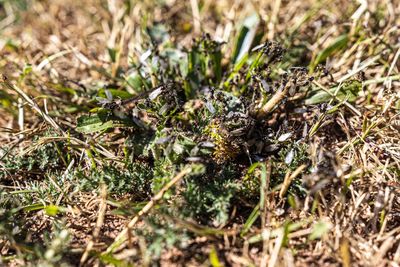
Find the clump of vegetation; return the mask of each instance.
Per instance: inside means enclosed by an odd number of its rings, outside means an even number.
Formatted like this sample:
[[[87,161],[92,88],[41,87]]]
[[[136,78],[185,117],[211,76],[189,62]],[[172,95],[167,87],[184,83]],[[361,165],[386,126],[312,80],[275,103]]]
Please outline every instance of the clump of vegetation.
[[[251,9],[242,1],[229,8],[230,1],[151,2],[113,1],[106,2],[94,0],[65,7],[57,1],[51,3],[36,1],[1,2],[1,12],[7,37],[2,48],[5,56],[0,65],[4,73],[1,80],[0,110],[4,115],[0,142],[6,144],[0,151],[0,234],[1,263],[52,266],[111,264],[116,266],[139,265],[247,265],[274,266],[278,263],[363,265],[370,262],[370,255],[389,264],[399,259],[398,250],[388,248],[388,243],[398,245],[389,232],[398,226],[396,220],[399,206],[395,199],[399,157],[397,142],[398,95],[395,89],[399,80],[396,18],[386,19],[378,1],[357,7],[348,2],[333,6],[315,1],[286,3],[279,1],[273,4],[255,3]],[[52,7],[45,19],[39,16],[47,3]],[[355,11],[344,16],[337,6],[345,6]],[[400,13],[391,5],[389,15]],[[359,245],[360,239],[375,246]],[[377,27],[363,27],[373,21]],[[232,19],[225,21],[227,11]],[[32,24],[30,31],[23,28]]]

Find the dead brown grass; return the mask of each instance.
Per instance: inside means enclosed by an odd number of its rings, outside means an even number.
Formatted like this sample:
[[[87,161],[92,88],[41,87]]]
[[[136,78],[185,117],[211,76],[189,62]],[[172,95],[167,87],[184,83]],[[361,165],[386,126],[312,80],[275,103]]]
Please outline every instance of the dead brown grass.
[[[198,27],[212,36],[228,42],[233,42],[237,27],[245,16],[254,10],[260,13],[265,39],[285,41],[291,46],[306,46],[299,59],[309,61],[346,29],[352,32],[358,27],[363,27],[362,36],[353,36],[350,47],[340,55],[328,59],[331,76],[319,83],[329,84],[329,79],[345,82],[349,78],[359,75],[369,83],[353,107],[357,112],[347,107],[345,112],[328,117],[318,135],[312,136],[313,162],[324,162],[334,174],[318,170],[307,180],[311,189],[323,185],[324,189],[298,202],[301,208],[295,211],[286,208],[274,192],[268,194],[267,224],[263,229],[251,229],[255,234],[263,232],[264,242],[260,245],[251,246],[238,240],[237,233],[220,238],[206,235],[191,241],[187,251],[165,251],[161,260],[161,266],[203,266],[197,254],[207,255],[215,248],[221,261],[228,266],[345,266],[400,266],[400,153],[399,114],[400,81],[387,77],[400,75],[399,45],[400,37],[400,1],[394,1],[285,1],[201,1]],[[189,2],[169,0],[164,7],[140,1],[127,12],[120,1],[113,0],[68,1],[34,1],[29,10],[21,14],[18,22],[3,27],[16,13],[5,5],[0,44],[0,72],[15,80],[27,62],[35,69],[35,78],[21,84],[21,88],[44,109],[45,103],[40,96],[47,95],[46,109],[53,111],[61,110],[71,103],[83,106],[87,104],[87,100],[78,96],[69,98],[55,89],[54,84],[64,84],[82,90],[97,85],[117,82],[116,71],[118,67],[126,68],[129,55],[140,53],[140,44],[145,41],[141,33],[144,16],[150,21],[162,21],[171,27],[172,39],[185,47],[197,33],[193,28],[193,9]],[[103,220],[98,220],[101,196],[84,194],[75,195],[66,216],[67,224],[72,230],[72,250],[80,256],[90,239],[94,248],[103,251],[123,228],[127,220],[111,215],[110,208],[102,209]],[[23,151],[32,145],[32,136],[46,128],[35,112],[25,105],[23,123],[18,123],[18,115],[0,106],[0,124],[2,128],[0,143],[14,145]],[[280,247],[282,223],[289,218],[293,221],[307,221],[296,231],[292,232],[286,248]],[[312,241],[308,240],[315,221],[324,220],[331,228],[323,238]],[[76,115],[66,116],[56,112],[54,117],[58,124],[74,128]],[[50,218],[38,213],[31,218],[37,232],[43,231]],[[107,47],[119,49],[122,55],[113,64],[108,58]],[[23,175],[8,182],[0,181],[4,186],[23,187]],[[341,192],[343,185],[349,178],[353,178],[347,198]],[[8,37],[18,44],[18,48],[11,48],[5,44]],[[313,216],[309,214],[316,198],[320,202]],[[129,257],[132,247],[119,253],[120,258]],[[345,138],[335,138],[334,129],[344,132]],[[145,243],[137,241],[138,252],[145,250]],[[89,140],[81,140],[80,151]],[[106,75],[104,70],[112,68],[112,73]],[[16,96],[16,92],[7,89],[8,94]],[[275,236],[270,233],[275,229],[279,230]],[[97,234],[92,240],[93,228]],[[231,224],[231,230],[235,230],[235,224]]]

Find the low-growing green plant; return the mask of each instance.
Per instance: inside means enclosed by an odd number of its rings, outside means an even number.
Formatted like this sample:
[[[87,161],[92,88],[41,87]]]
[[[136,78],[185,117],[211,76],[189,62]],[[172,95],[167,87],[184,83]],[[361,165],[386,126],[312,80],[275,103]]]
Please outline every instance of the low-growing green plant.
[[[181,164],[189,162],[201,162],[206,168],[206,173],[185,179],[181,186],[164,194],[164,198],[174,204],[163,207],[163,213],[193,219],[199,223],[219,226],[228,222],[233,203],[238,202],[240,207],[241,196],[255,204],[259,199],[258,178],[243,178],[243,171],[254,162],[263,161],[270,157],[274,158],[271,186],[282,183],[287,171],[293,171],[302,164],[309,164],[305,140],[283,137],[277,138],[277,132],[289,130],[289,126],[269,126],[266,121],[279,114],[284,109],[291,110],[304,105],[304,97],[311,88],[312,79],[304,68],[280,65],[285,49],[276,42],[267,42],[259,45],[238,43],[230,61],[222,63],[222,48],[225,44],[212,40],[208,34],[194,41],[190,48],[180,49],[161,37],[167,33],[157,27],[150,34],[151,43],[143,49],[147,55],[137,59],[132,58],[131,75],[127,77],[127,91],[134,91],[138,95],[130,98],[121,97],[113,90],[99,91],[97,99],[99,106],[95,113],[78,119],[78,131],[84,134],[99,132],[112,133],[112,129],[122,125],[121,129],[126,137],[124,153],[129,166],[137,166],[132,170],[106,167],[87,176],[84,189],[93,189],[103,181],[111,192],[148,189],[141,184],[151,185],[153,195],[161,190],[168,182]],[[293,184],[301,188],[299,177]]]
[[[79,246],[80,265],[96,264],[128,266],[133,262],[142,266],[162,265],[164,260],[216,266],[235,264],[250,266],[260,258],[262,265],[272,265],[304,255],[305,247],[312,247],[321,265],[327,261],[350,266],[353,259],[364,257],[360,250],[347,244],[348,234],[377,228],[381,230],[376,247],[385,248],[385,228],[395,220],[396,203],[392,190],[399,172],[393,159],[399,156],[392,143],[399,138],[392,131],[386,136],[384,131],[397,129],[397,122],[385,118],[400,108],[395,89],[400,77],[397,73],[397,28],[392,26],[397,10],[388,3],[340,3],[347,7],[344,13],[326,1],[295,3],[257,1],[251,5],[239,1],[228,10],[218,1],[189,1],[190,7],[178,1],[99,1],[75,2],[65,9],[55,0],[53,8],[46,9],[47,1],[0,1],[1,28],[21,20],[34,25],[30,28],[6,31],[2,43],[4,76],[0,80],[5,90],[0,90],[0,109],[6,113],[3,140],[12,140],[13,146],[0,147],[0,238],[1,264],[15,260],[37,266],[78,265],[79,258],[71,254],[69,242]],[[331,228],[344,233],[335,245],[323,241],[332,234]],[[379,172],[379,185],[369,182],[373,171]],[[380,190],[373,208],[374,196],[366,187]],[[247,12],[241,24],[236,21],[239,11]],[[215,37],[198,31],[215,29]],[[81,236],[89,242],[82,252]],[[62,27],[49,23],[51,19],[62,23]],[[74,228],[80,218],[85,227]],[[30,5],[36,7],[19,18]],[[354,231],[353,219],[361,222]],[[199,259],[186,259],[198,252]],[[46,126],[56,131],[43,133]],[[376,88],[378,83],[384,83],[385,88]],[[193,40],[186,35],[193,30]],[[357,241],[368,237],[359,234]],[[330,249],[316,252],[323,246]],[[88,42],[91,50],[83,49]]]
[[[134,162],[128,165],[123,169],[117,168],[111,165],[106,165],[99,169],[93,170],[88,174],[81,170],[77,170],[74,175],[71,182],[79,181],[77,185],[78,189],[86,191],[98,190],[100,185],[103,183],[107,186],[107,190],[110,194],[121,196],[130,193],[133,199],[142,199],[147,197],[150,193],[150,186],[152,182],[153,173],[151,168],[146,164]]]
[[[15,151],[8,151],[12,148],[5,149],[4,155],[2,160],[4,163],[4,171],[0,173],[0,177],[4,178],[7,174],[12,173],[15,175],[19,174],[26,172],[27,174],[31,173],[33,175],[37,174],[46,170],[51,171],[57,169],[63,162],[61,158],[60,154],[55,147],[58,144],[46,144],[39,147],[31,153],[22,155],[15,155]]]

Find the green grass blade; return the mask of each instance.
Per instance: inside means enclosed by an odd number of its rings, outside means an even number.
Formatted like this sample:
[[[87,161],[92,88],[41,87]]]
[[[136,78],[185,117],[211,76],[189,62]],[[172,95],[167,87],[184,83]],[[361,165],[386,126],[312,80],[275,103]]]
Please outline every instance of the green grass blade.
[[[312,73],[317,65],[325,61],[326,59],[337,51],[340,50],[346,46],[349,41],[349,35],[348,37],[347,33],[336,38],[333,43],[319,53],[316,58],[310,65],[310,72]]]
[[[236,43],[232,59],[232,62],[236,64],[237,63],[246,55],[251,47],[251,46],[256,34],[257,28],[260,22],[259,16],[255,13],[252,14],[252,15],[246,18],[239,32]]]

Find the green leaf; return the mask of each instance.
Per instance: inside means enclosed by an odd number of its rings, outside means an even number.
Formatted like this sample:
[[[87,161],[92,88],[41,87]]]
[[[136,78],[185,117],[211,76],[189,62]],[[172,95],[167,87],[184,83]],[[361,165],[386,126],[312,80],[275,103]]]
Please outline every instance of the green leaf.
[[[111,48],[107,48],[111,61],[114,63],[116,62],[117,55],[118,53],[117,49]]]
[[[256,162],[254,163],[248,168],[247,175],[249,175],[253,173],[260,164],[259,162]]]
[[[120,267],[124,267],[133,266],[124,261],[116,258],[114,256],[110,254],[99,254],[98,257],[99,258],[101,262],[105,263],[110,264],[113,266]]]
[[[4,48],[8,48],[6,49],[17,51],[19,48],[20,44],[17,42],[11,39],[7,39],[6,43],[4,47]]]
[[[199,47],[194,47],[187,55],[188,68],[188,72],[186,78],[184,82],[184,89],[187,99],[193,98],[195,93],[199,89],[202,82],[205,78],[207,66],[207,59],[205,55],[200,51]]]
[[[51,84],[51,86],[55,89],[60,92],[65,93],[72,95],[72,96],[77,95],[77,91],[72,88],[65,86],[64,86],[61,84]]]
[[[46,206],[45,209],[46,215],[52,216],[56,216],[58,213],[63,211],[63,208],[55,205],[48,205],[50,206]]]
[[[169,47],[167,48],[166,48],[162,51],[160,53],[163,57],[167,58],[171,67],[172,68],[176,66],[178,66],[180,70],[182,75],[186,77],[188,69],[187,54],[177,49]]]
[[[115,99],[127,99],[132,97],[133,95],[125,91],[116,89],[107,89],[107,91],[109,91],[112,95],[114,100]],[[105,91],[106,89],[103,88],[98,91],[98,96],[103,98],[107,98]]]
[[[28,211],[32,211],[41,210],[45,208],[45,206],[41,203],[33,203],[35,204],[28,205],[23,208],[23,210],[27,212]]]
[[[210,263],[212,267],[221,267],[223,266],[220,262],[218,258],[218,256],[215,248],[214,245],[211,249],[209,256]]]
[[[256,221],[260,214],[260,204],[257,204],[250,215],[246,221],[240,234],[242,238],[245,235],[254,223]]]
[[[234,69],[233,70],[230,74],[229,76],[224,83],[224,87],[228,88],[230,84],[230,83],[236,75],[245,64],[248,60],[249,58],[248,54],[245,54],[242,58],[242,59],[235,63]]]
[[[84,115],[78,118],[78,122],[76,130],[81,133],[87,133],[85,134],[101,131],[103,131],[114,127],[113,121],[108,121],[104,122],[96,113],[96,115],[90,116]]]
[[[216,83],[220,82],[222,77],[222,68],[221,64],[222,60],[222,54],[220,50],[218,51],[217,51],[211,55],[211,59],[213,63],[213,70],[215,75]]]
[[[168,31],[165,25],[160,23],[147,28],[147,32],[153,42],[158,43],[163,43],[169,40],[170,38]]]
[[[314,225],[311,234],[309,235],[309,239],[312,240],[318,239],[320,238],[327,233],[328,233],[332,226],[329,222],[320,221]]]
[[[257,13],[253,13],[252,15],[246,18],[239,32],[236,43],[232,59],[232,62],[236,64],[237,63],[247,54],[253,42],[254,38],[256,34],[257,28],[260,22],[260,19]]]
[[[356,80],[352,80],[354,81],[349,81],[343,84],[338,93],[337,93],[335,98],[340,101],[344,101],[347,97],[347,102],[354,102],[357,98],[358,95],[362,88],[362,83]],[[305,100],[305,105],[313,105],[325,102],[327,102],[331,99],[338,88],[334,87],[329,89],[329,93],[325,91],[316,88],[310,92],[310,96]]]
[[[327,58],[333,54],[337,51],[343,48],[348,44],[349,38],[347,34],[345,34],[336,38],[332,44],[331,44],[319,53],[316,58],[310,65],[310,72],[313,72],[316,66],[327,59]]]
[[[32,65],[28,64],[26,65],[25,65],[22,72],[19,77],[19,81],[23,81],[27,75],[28,76],[33,70]]]
[[[76,130],[81,133],[92,133],[101,131],[105,131],[111,128],[122,127],[132,127],[136,125],[128,119],[115,119],[115,116],[111,116],[108,112],[104,110],[100,110],[97,114],[92,115],[88,116],[89,115],[84,115],[78,118],[77,122],[77,126]]]
[[[19,10],[24,11],[25,11],[29,8],[28,7],[29,4],[27,0],[14,0],[12,1],[6,1],[10,3],[11,3],[11,4],[16,6]],[[4,2],[4,0],[2,1],[0,1],[0,3]]]

